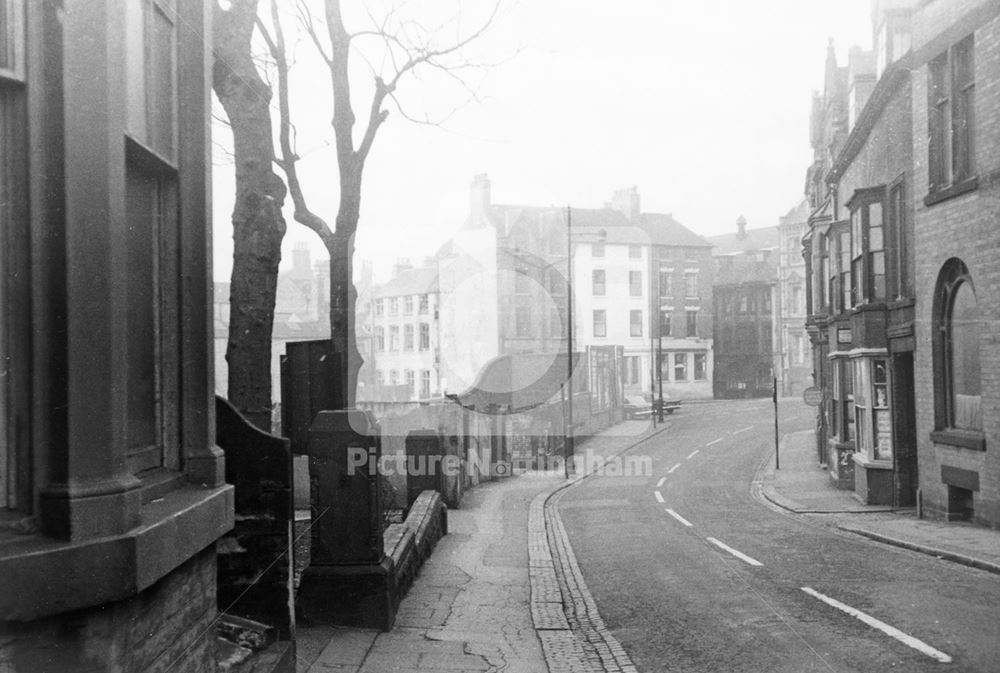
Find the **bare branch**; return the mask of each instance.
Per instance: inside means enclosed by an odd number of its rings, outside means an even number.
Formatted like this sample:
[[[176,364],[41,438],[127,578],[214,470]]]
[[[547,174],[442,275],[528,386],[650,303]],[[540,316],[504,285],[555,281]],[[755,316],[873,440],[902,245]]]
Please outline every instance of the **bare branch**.
[[[276,162],[285,174],[294,207],[294,220],[313,230],[328,248],[333,235],[327,222],[309,209],[297,173],[297,162],[299,158],[294,152],[291,139],[293,128],[290,117],[289,92],[289,67],[286,52],[285,42],[276,0],[270,0],[271,17],[274,28],[274,40],[266,39],[274,57],[278,83],[279,128],[279,145],[282,156]]]
[[[314,45],[320,56],[329,68],[332,64],[331,59],[319,38],[312,13],[307,3],[300,0],[297,4],[299,22]]]

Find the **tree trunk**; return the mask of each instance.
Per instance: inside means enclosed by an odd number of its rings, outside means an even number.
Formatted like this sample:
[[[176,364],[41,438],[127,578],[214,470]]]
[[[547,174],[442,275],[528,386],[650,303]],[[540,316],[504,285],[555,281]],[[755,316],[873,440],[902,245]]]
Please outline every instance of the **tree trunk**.
[[[328,249],[330,256],[330,319],[332,348],[339,358],[341,400],[347,408],[353,408],[356,402],[357,380],[363,361],[357,347],[356,332],[356,289],[353,282],[353,261],[355,249],[355,234],[359,218],[362,164],[358,164],[341,183],[340,207],[332,242]]]
[[[233,131],[236,184],[236,199],[232,217],[234,249],[230,294],[230,319],[227,351],[229,400],[255,425],[266,431],[271,431],[271,349],[274,309],[281,242],[286,228],[281,210],[286,192],[283,182],[272,170],[274,155],[270,109],[271,89],[260,77],[251,55],[251,39],[257,14],[257,0],[233,0],[228,11],[215,6],[213,87],[228,116]]]

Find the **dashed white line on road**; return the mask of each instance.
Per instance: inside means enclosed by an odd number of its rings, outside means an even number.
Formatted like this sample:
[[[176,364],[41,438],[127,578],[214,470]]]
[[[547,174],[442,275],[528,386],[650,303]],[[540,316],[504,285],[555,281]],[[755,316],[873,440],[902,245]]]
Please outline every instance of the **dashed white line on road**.
[[[751,566],[762,566],[763,564],[755,559],[731,547],[712,537],[707,537],[708,541]]]
[[[656,498],[659,503],[663,503],[664,499],[660,491],[658,490],[654,491],[654,493]]]
[[[681,465],[682,464],[678,463],[668,470],[668,474],[672,474],[675,470],[679,468]]]
[[[722,441],[723,438],[718,438],[714,440],[707,443],[706,446],[707,447],[711,446],[718,443]]]
[[[684,525],[688,527],[692,527],[692,524],[690,522],[670,508],[666,508],[665,511],[678,521]]]
[[[657,482],[656,487],[658,488],[662,487],[666,480],[666,477],[663,477]]]
[[[841,611],[853,616],[869,626],[873,627],[930,657],[942,663],[950,663],[952,660],[951,656],[934,648],[920,640],[901,631],[863,612],[814,590],[809,587],[801,587],[802,591]]]
[[[699,451],[700,450],[696,449],[688,455],[686,459],[688,459],[688,460],[695,456]]]
[[[739,434],[746,431],[751,430],[753,426],[750,426],[734,431],[731,433],[734,435]]]

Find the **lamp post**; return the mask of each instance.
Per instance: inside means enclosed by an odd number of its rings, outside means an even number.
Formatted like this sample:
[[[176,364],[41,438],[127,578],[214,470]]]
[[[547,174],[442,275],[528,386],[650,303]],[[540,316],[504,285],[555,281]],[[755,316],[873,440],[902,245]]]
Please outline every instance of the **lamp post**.
[[[573,333],[574,327],[573,304],[573,271],[572,222],[571,207],[567,205],[566,212],[567,220],[567,266],[566,289],[567,311],[567,372],[566,385],[567,389],[566,402],[566,414],[564,438],[564,474],[567,479],[571,476],[570,463],[575,454],[575,441],[573,423],[573,395],[574,391],[573,378]]]

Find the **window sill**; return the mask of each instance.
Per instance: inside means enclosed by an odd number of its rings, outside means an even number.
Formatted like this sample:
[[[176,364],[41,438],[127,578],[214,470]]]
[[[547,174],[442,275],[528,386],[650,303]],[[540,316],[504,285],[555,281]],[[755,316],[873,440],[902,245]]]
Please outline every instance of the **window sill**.
[[[39,535],[26,535],[6,538],[0,546],[0,575],[5,578],[0,592],[0,613],[10,620],[27,621],[128,598],[147,588],[225,534],[234,524],[234,492],[231,484],[209,489],[186,485],[142,505],[140,525],[122,535],[77,541],[63,542]]]
[[[929,207],[942,202],[969,192],[974,191],[978,188],[978,176],[974,176],[963,181],[929,193],[924,197],[924,205]]]
[[[985,436],[982,432],[970,430],[963,430],[951,428],[935,430],[930,433],[930,438],[935,444],[939,444],[980,451],[986,451],[986,443]]]
[[[893,466],[892,460],[870,458],[863,452],[857,452],[852,456],[854,463],[867,469],[882,470],[892,470]]]

